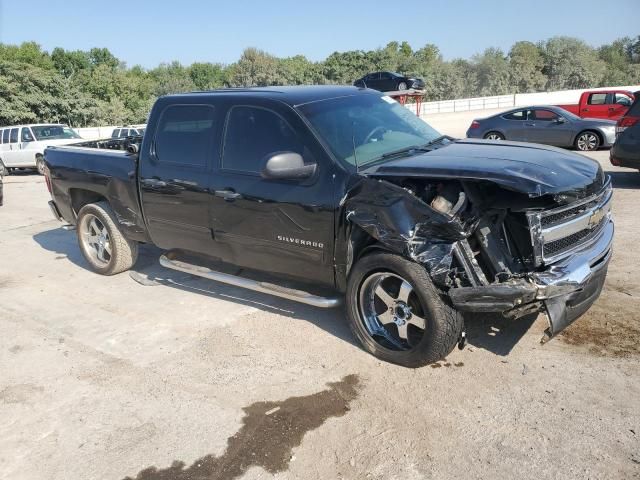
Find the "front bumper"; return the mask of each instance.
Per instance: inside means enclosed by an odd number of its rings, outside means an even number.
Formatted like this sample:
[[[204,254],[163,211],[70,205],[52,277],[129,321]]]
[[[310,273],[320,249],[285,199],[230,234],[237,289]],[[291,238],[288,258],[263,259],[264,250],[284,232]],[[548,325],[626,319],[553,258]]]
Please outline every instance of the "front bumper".
[[[607,224],[591,242],[564,259],[550,265],[543,271],[531,273],[525,277],[498,284],[485,286],[454,288],[448,292],[454,306],[462,311],[500,312],[508,317],[514,318],[545,308],[550,326],[545,331],[543,342],[553,337],[586,312],[599,296],[603,287],[612,252],[614,225],[610,219]]]

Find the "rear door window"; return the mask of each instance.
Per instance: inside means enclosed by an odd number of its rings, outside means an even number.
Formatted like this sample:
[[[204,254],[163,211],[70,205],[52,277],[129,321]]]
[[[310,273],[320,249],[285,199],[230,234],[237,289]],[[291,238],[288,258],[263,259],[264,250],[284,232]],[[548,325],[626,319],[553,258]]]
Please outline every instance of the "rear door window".
[[[586,102],[590,105],[602,105],[606,104],[607,97],[608,93],[593,93],[589,95],[588,102]]]
[[[19,135],[19,128],[13,128],[11,129],[10,138],[10,143],[18,143]]]
[[[216,124],[216,111],[212,105],[173,105],[166,108],[161,115],[156,134],[155,145],[155,155],[159,162],[204,167],[208,164],[213,152],[214,129]],[[246,137],[245,141],[250,137]]]
[[[257,175],[262,170],[267,156],[279,152],[294,152],[303,155],[303,145],[296,134],[286,121],[275,112],[261,108],[246,106],[237,106],[232,108],[228,115],[225,133],[222,168]]]

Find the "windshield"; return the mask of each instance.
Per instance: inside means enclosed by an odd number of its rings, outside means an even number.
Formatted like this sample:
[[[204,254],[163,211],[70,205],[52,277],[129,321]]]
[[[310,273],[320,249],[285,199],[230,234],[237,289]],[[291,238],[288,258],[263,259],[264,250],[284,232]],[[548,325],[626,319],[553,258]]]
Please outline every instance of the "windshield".
[[[400,104],[386,96],[366,94],[337,98],[309,103],[298,108],[311,124],[317,134],[325,140],[332,152],[339,160],[352,165],[361,166],[381,159],[393,152],[412,147],[420,147],[440,137],[439,133]]]
[[[45,125],[41,126],[32,126],[31,129],[37,141],[47,140],[68,139],[77,139],[82,138],[77,133],[68,126],[60,125]]]

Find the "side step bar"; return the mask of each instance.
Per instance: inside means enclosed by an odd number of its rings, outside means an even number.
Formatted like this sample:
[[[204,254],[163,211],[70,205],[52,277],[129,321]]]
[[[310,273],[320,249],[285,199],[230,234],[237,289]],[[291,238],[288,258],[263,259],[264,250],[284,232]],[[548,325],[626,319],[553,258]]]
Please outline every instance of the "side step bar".
[[[342,302],[340,298],[336,297],[320,297],[304,291],[289,288],[265,282],[258,281],[215,271],[206,267],[194,265],[177,260],[171,259],[164,254],[160,256],[159,262],[164,267],[209,279],[238,287],[276,296],[320,308],[331,308],[339,306]]]

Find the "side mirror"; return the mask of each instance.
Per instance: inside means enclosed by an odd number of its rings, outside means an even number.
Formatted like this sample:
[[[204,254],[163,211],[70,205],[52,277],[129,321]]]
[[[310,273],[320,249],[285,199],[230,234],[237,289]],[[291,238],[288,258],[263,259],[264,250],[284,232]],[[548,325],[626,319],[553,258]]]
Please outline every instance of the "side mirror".
[[[300,154],[292,152],[277,152],[272,154],[266,159],[265,166],[261,174],[264,179],[303,179],[311,177],[315,172],[317,167],[316,163],[309,164],[305,165],[303,158]]]

